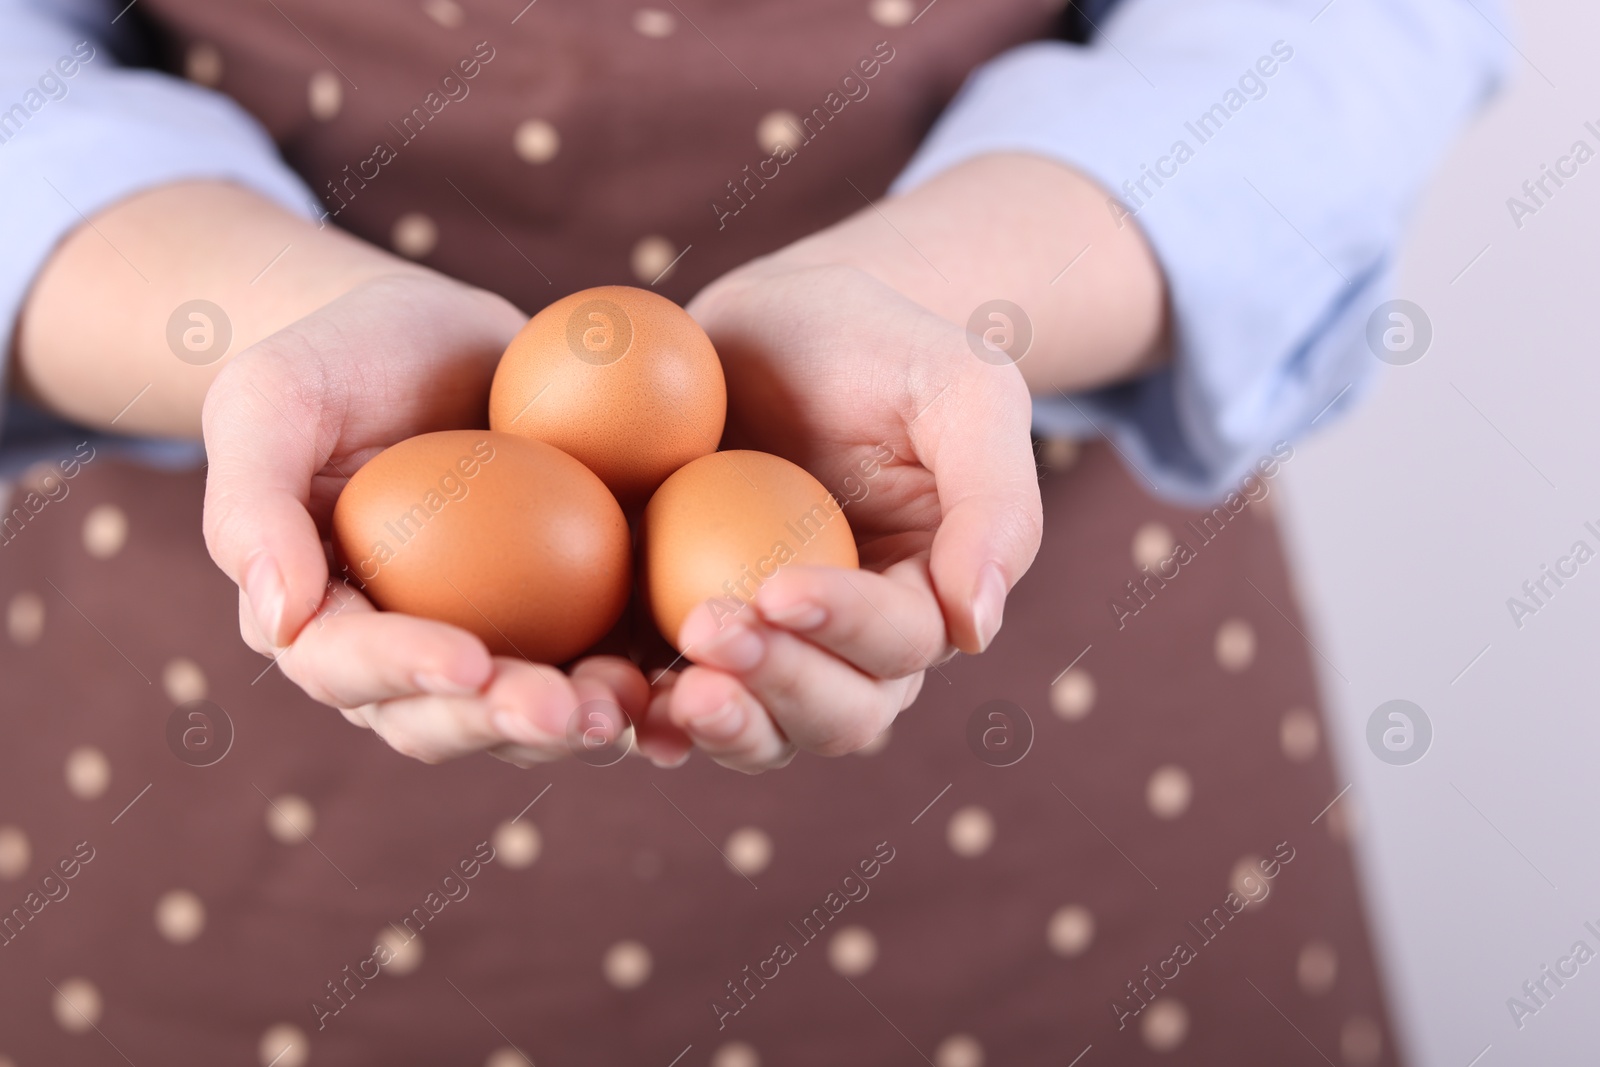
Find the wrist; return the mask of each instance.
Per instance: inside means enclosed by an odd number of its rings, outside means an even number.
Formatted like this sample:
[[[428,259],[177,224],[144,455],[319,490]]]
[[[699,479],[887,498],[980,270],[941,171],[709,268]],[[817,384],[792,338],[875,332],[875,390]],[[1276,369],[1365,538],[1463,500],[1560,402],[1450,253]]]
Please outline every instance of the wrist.
[[[1128,219],[1119,226],[1106,209],[1107,193],[1090,178],[1056,161],[1024,154],[995,154],[968,159],[905,193],[887,198],[838,223],[734,272],[766,273],[803,267],[844,266],[864,273],[965,330],[981,307],[1000,298],[1016,305],[1029,317],[1033,344],[1016,363],[1034,392],[1044,394],[1106,385],[1144,373],[1165,361],[1166,286],[1158,261],[1140,229]]]

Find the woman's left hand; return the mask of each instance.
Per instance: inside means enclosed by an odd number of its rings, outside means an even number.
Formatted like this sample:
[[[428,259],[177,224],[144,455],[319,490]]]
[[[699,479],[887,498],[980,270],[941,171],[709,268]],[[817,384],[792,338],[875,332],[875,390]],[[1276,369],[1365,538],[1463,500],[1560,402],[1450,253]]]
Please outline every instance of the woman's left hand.
[[[862,570],[788,566],[759,587],[752,610],[718,621],[707,604],[694,609],[676,636],[691,665],[659,681],[650,719],[665,717],[721,764],[751,772],[783,765],[797,748],[833,756],[866,746],[916,698],[926,676],[957,651],[982,652],[1000,629],[1007,591],[1026,573],[1040,544],[1042,511],[1030,435],[1031,397],[1015,365],[979,359],[966,332],[858,269],[793,261],[780,254],[739,269],[708,288],[688,307],[713,339],[724,365],[730,397],[726,447],[756,449],[783,456],[809,470],[839,499],[858,543]]]

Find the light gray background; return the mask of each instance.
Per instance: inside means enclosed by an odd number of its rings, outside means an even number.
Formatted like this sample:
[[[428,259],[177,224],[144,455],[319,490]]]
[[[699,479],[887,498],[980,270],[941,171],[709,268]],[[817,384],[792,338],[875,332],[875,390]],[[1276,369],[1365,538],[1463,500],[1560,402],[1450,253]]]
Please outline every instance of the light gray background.
[[[1600,557],[1590,563],[1518,630],[1505,602],[1581,537],[1600,550],[1583,521],[1600,522],[1600,366],[1595,337],[1600,303],[1600,157],[1591,162],[1518,231],[1505,201],[1581,138],[1600,151],[1586,119],[1600,127],[1600,9],[1585,0],[1525,0],[1515,5],[1515,82],[1449,157],[1428,193],[1403,256],[1401,295],[1425,307],[1436,330],[1432,348],[1415,366],[1381,368],[1380,381],[1357,414],[1307,441],[1285,471],[1281,503],[1334,728],[1333,741],[1357,818],[1356,837],[1401,1028],[1417,1063],[1433,1067],[1547,1066],[1600,1063],[1600,958],[1589,964],[1518,1031],[1505,1002],[1581,938],[1600,951],[1584,920],[1600,924]],[[1374,707],[1394,697],[1416,701],[1431,717],[1436,737],[1427,756],[1408,768],[1385,765],[1366,749],[1365,724]]]

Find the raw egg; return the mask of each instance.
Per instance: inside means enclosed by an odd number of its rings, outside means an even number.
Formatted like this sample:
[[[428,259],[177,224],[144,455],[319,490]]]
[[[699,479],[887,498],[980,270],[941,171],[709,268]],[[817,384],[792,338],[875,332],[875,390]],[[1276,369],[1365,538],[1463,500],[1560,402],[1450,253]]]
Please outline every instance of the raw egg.
[[[758,451],[717,452],[694,460],[668,477],[647,503],[641,529],[641,559],[643,592],[660,633],[676,646],[681,625],[694,606],[710,600],[719,619],[733,615],[752,600],[759,586],[788,564],[858,568],[857,547],[839,501],[808,471],[782,458]]]
[[[719,359],[707,335],[685,310],[658,294],[625,286],[605,286],[577,292],[554,302],[532,318],[507,347],[493,380],[489,411],[491,428],[550,443],[576,458],[595,472],[625,506],[640,504],[675,470],[718,447],[726,415],[726,386]]]
[[[631,587],[629,529],[620,507],[601,480],[576,459],[545,443],[486,430],[453,430],[420,435],[384,450],[355,473],[336,502],[332,522],[333,541],[349,572],[379,608],[448,622],[476,634],[493,653],[558,665],[593,645],[618,621]]]

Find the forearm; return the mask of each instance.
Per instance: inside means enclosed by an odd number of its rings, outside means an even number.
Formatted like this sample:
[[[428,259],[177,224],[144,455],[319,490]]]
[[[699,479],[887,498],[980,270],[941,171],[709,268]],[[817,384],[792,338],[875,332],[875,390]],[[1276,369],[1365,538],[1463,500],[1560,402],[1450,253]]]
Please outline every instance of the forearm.
[[[1138,227],[1126,218],[1120,228],[1107,207],[1107,193],[1074,170],[1035,155],[985,155],[950,169],[908,193],[885,200],[785,251],[782,256],[810,262],[847,262],[866,270],[908,297],[964,328],[978,306],[999,298],[1020,306],[1031,321],[1033,342],[1018,367],[1036,395],[1089,388],[1125,380],[1160,364],[1165,359],[1166,295],[1161,269]]]
[[[86,425],[129,433],[199,437],[201,404],[214,377],[233,355],[375,276],[424,270],[337,230],[320,228],[254,193],[217,181],[161,186],[118,203],[77,228],[61,244],[36,279],[18,322],[13,372],[23,392],[59,414]],[[232,337],[222,354],[183,348],[181,332],[204,324],[181,318],[177,353],[169,342],[169,323],[179,306],[196,299],[209,300],[224,312]],[[204,332],[190,335],[193,345],[205,341]]]

